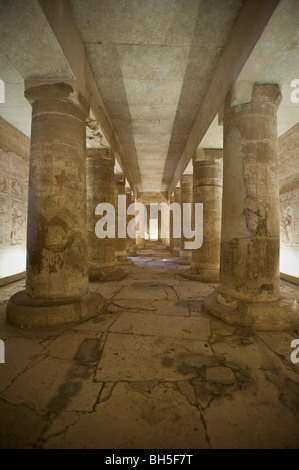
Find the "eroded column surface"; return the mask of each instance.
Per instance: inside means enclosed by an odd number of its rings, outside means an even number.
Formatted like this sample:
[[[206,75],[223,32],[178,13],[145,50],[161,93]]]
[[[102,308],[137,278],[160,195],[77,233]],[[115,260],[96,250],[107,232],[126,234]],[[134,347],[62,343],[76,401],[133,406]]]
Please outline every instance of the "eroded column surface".
[[[53,85],[43,85],[25,90],[25,96],[32,105],[32,123],[29,180],[27,247],[27,259],[26,290],[12,297],[7,306],[7,316],[9,321],[24,328],[49,327],[83,320],[96,315],[103,306],[103,298],[96,294],[91,296],[89,292],[88,274],[86,208],[86,180],[85,163],[86,129],[85,122],[87,111],[83,98],[76,96],[72,87],[63,83]]]
[[[116,245],[116,237],[110,237],[100,238],[96,236],[95,226],[101,216],[95,215],[95,210],[98,204],[103,203],[109,203],[114,209],[115,201],[114,178],[114,157],[110,150],[106,148],[95,148],[87,150],[87,203],[88,225],[88,254],[89,252],[88,269],[89,277],[90,281],[106,281],[124,278],[126,274],[121,270],[116,267],[115,253]],[[117,214],[115,220],[115,228],[117,228]]]
[[[185,249],[185,242],[191,241],[189,239],[185,238],[183,228],[183,203],[187,203],[192,205],[193,197],[193,175],[189,174],[183,176],[181,180],[181,233],[180,256],[181,257],[180,264],[191,264],[191,250]]]
[[[140,228],[138,223],[137,226],[138,230],[136,230],[136,247],[137,251],[144,249],[145,243],[145,232],[148,228],[147,218],[148,214],[148,209],[147,211],[144,215],[144,228]],[[139,213],[138,206],[139,201],[135,199],[135,218],[142,217]]]
[[[174,255],[179,256],[181,244],[181,241],[182,233],[180,238],[173,238],[173,251]],[[174,202],[180,205],[181,207],[181,187],[176,187],[174,191]],[[173,211],[169,211],[172,215],[172,222],[173,220]],[[170,225],[173,227],[173,224]]]
[[[231,323],[261,329],[280,329],[298,324],[297,306],[280,297],[279,248],[279,187],[277,137],[277,111],[281,98],[279,85],[256,85],[253,88],[251,103],[230,107],[230,96],[226,98],[224,117],[224,143],[223,200],[221,246],[221,262],[220,283],[218,292],[205,299],[205,306],[209,312]]]
[[[169,221],[169,216],[168,211],[164,213],[160,211],[158,213],[159,230],[161,239],[162,246],[163,246],[168,249],[169,249],[170,241],[170,235],[169,230],[170,232]],[[169,208],[169,203],[167,202],[165,206]],[[166,217],[167,215],[168,219],[165,223]],[[163,224],[164,224],[166,225],[163,229]]]
[[[173,228],[173,212],[171,209],[169,212],[169,249],[172,253],[174,249],[174,245]],[[174,193],[170,198],[170,205],[175,202],[175,200]]]
[[[115,230],[116,234],[115,245],[115,254],[116,260],[118,265],[132,264],[132,260],[127,258],[127,235],[125,238],[121,238],[118,231],[118,222],[117,224],[118,219],[119,211],[125,211],[125,214],[120,214],[123,218],[127,228],[127,215],[126,217],[127,204],[125,182],[124,176],[120,174],[115,174],[114,177],[115,211],[116,219],[116,223]],[[118,196],[123,196],[125,201],[124,205],[119,207],[118,200]]]
[[[219,282],[220,256],[221,226],[222,196],[222,187],[223,151],[218,149],[198,149],[193,161],[193,203],[203,203],[203,243],[200,248],[192,250],[192,262],[190,270],[185,271],[181,274],[189,278],[200,281],[211,282]]]
[[[131,189],[127,187],[126,190],[126,206],[127,214],[126,219],[127,227],[128,227],[131,220],[134,219],[134,215],[128,215],[128,209],[130,205],[134,203],[134,199],[131,192]],[[131,256],[137,255],[136,254],[136,238],[131,238],[127,232],[126,245],[127,253]]]

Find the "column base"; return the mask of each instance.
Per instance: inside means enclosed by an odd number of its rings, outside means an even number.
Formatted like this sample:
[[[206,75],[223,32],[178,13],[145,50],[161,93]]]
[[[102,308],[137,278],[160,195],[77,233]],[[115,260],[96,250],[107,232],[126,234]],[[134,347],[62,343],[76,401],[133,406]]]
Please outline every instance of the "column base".
[[[98,268],[97,267],[89,268],[88,271],[89,281],[92,282],[104,282],[111,281],[120,280],[126,277],[127,273],[121,269],[116,268],[116,266],[110,266],[112,267],[108,267]]]
[[[256,330],[276,330],[297,329],[299,326],[299,309],[296,301],[291,300],[283,296],[279,300],[272,302],[247,302],[239,300],[220,294],[217,290],[204,299],[203,303],[205,311],[227,323],[235,326],[250,328]]]
[[[138,254],[136,250],[132,251],[134,250],[130,251],[129,250],[128,254],[131,258],[132,257],[138,256]]]
[[[97,293],[90,293],[85,300],[81,299],[66,301],[51,301],[34,299],[27,297],[25,290],[14,294],[9,300],[7,304],[6,311],[7,320],[12,324],[20,328],[33,329],[51,328],[66,325],[72,323],[77,323],[85,321],[94,317],[103,312],[105,305],[104,297]]]
[[[180,251],[178,249],[174,248],[171,250],[170,251],[171,255],[174,257],[175,257],[179,258],[180,256]]]
[[[118,256],[120,257],[116,257],[117,266],[118,265],[129,265],[133,264],[133,261],[130,259],[126,257],[128,256]]]
[[[190,268],[179,273],[181,276],[189,279],[201,282],[206,282],[215,283],[219,282],[219,274],[220,276],[219,270],[200,270],[193,267]]]

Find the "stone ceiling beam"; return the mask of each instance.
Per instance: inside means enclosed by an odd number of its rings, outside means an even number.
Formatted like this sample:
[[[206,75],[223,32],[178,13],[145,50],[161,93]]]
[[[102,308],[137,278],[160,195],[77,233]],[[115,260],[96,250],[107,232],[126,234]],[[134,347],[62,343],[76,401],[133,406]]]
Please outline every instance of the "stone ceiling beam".
[[[211,82],[201,105],[190,135],[176,169],[169,188],[169,198],[173,192],[185,169],[216,115],[223,104],[226,95],[232,87],[271,17],[280,0],[247,0],[244,4],[226,45],[223,53],[219,61],[217,69]]]
[[[70,5],[68,0],[38,0],[38,1],[69,65],[75,76],[79,90],[84,94],[88,101],[103,133],[109,144],[112,151],[118,160],[131,187],[135,192],[135,187],[123,154],[118,138],[110,121],[101,96],[86,58],[85,54],[84,45],[79,31],[74,21]]]

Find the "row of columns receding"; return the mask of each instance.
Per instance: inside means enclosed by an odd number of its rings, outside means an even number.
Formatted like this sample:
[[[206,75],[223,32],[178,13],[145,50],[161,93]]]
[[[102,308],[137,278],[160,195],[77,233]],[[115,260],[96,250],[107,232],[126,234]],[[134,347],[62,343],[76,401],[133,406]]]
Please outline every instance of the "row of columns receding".
[[[199,150],[193,160],[193,175],[183,175],[180,188],[176,188],[170,202],[189,203],[203,203],[203,244],[199,249],[185,250],[184,237],[177,239],[173,237],[173,215],[170,211],[170,249],[180,252],[180,263],[191,261],[191,267],[182,272],[184,276],[199,281],[220,282],[214,293],[205,298],[203,305],[205,310],[231,324],[259,329],[282,329],[298,326],[297,304],[280,296],[279,247],[279,188],[277,134],[277,111],[281,98],[279,85],[254,84],[251,102],[231,107],[229,93],[224,104],[223,133],[223,150]],[[86,320],[98,314],[104,307],[103,297],[89,291],[89,280],[102,281],[122,278],[125,274],[117,265],[115,259],[128,263],[125,238],[98,238],[95,233],[96,216],[95,208],[99,202],[109,202],[117,208],[116,199],[118,195],[125,195],[124,179],[114,177],[114,157],[107,148],[89,149],[86,156],[86,121],[88,107],[81,96],[75,96],[73,88],[66,83],[52,85],[44,85],[26,90],[26,98],[32,103],[32,124],[29,185],[26,290],[15,295],[9,300],[7,307],[8,320],[18,326],[26,328],[48,327]]]

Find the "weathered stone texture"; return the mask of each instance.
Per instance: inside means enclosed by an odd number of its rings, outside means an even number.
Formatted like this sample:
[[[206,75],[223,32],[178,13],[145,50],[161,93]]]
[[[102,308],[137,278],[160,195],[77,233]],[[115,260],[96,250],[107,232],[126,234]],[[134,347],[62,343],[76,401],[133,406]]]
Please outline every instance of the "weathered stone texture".
[[[55,85],[44,85],[26,90],[26,96],[32,105],[32,128],[29,179],[27,255],[26,290],[16,294],[9,300],[6,311],[8,320],[22,328],[43,328],[81,321],[96,315],[103,307],[103,300],[101,296],[94,294],[90,296],[88,279],[86,199],[86,144],[85,121],[87,110],[83,98],[77,97],[73,103],[74,91],[70,85],[60,83]]]
[[[132,204],[134,203],[134,197],[132,193],[130,188],[126,188],[126,207],[127,213],[126,220],[127,226],[126,224],[127,228],[130,222],[130,221],[134,219],[134,215],[128,215],[128,207]],[[131,238],[127,232],[126,242],[126,246],[127,252],[131,254],[136,252],[136,238]]]
[[[29,297],[43,299],[69,299],[86,295],[88,291],[87,260],[86,202],[85,137],[85,111],[70,101],[69,97],[73,90],[69,85],[61,84],[52,87],[47,85],[26,91],[26,97],[32,104],[32,128],[30,166],[30,182],[28,224],[28,248],[26,293]]]
[[[222,230],[221,261],[221,276],[220,291],[233,297],[255,301],[273,301],[279,297],[279,195],[277,141],[277,125],[276,120],[277,110],[281,97],[279,87],[275,85],[255,85],[253,89],[252,101],[246,104],[231,107],[229,95],[226,101],[224,120],[224,168]]]
[[[193,175],[187,174],[188,175],[183,175],[181,181],[181,210],[182,216],[183,214],[183,204],[186,203],[192,204],[193,198]],[[185,242],[191,240],[189,240],[184,237],[183,228],[183,216],[181,218],[181,237],[180,254],[182,257],[186,257],[191,259],[191,250],[186,250],[184,246]]]
[[[231,324],[259,330],[279,330],[298,327],[299,321],[299,314],[297,302],[285,297],[280,297],[279,245],[279,189],[276,114],[281,98],[280,87],[276,85],[260,85],[254,84],[251,102],[233,107],[230,104],[230,95],[226,100],[224,114],[224,169],[220,285],[217,292],[210,294],[204,301],[204,308],[214,315]]]
[[[27,221],[28,183],[29,166],[30,140],[14,127],[0,117],[0,278],[3,283],[9,282],[12,276],[25,270],[26,262],[26,243]]]
[[[114,203],[116,220],[115,231],[116,235],[115,248],[115,257],[120,257],[118,256],[125,257],[126,255],[126,238],[120,238],[118,235],[118,196],[125,196],[125,181],[123,175],[115,174],[114,177]],[[120,216],[124,216],[122,213]]]
[[[114,207],[114,157],[108,149],[104,148],[97,149],[87,149],[87,203],[88,225],[88,241],[89,271],[99,268],[115,267],[115,239],[106,237],[101,239],[96,236],[95,227],[99,217],[95,215],[95,210],[98,204],[103,203],[111,203]]]
[[[110,151],[106,148],[100,148],[96,149],[88,149],[87,154],[87,202],[88,224],[88,254],[89,262],[88,272],[90,281],[106,281],[126,277],[123,271],[116,269],[115,253],[116,243],[116,239],[111,237],[100,238],[96,235],[95,230],[96,224],[99,219],[95,214],[95,209],[99,203],[110,203],[114,208],[115,202],[114,173],[114,157]],[[116,217],[115,233],[117,236],[117,212]]]
[[[299,125],[298,123],[278,139],[279,161],[280,193],[280,227],[281,243],[288,247],[299,247],[299,158],[298,152],[299,138]]]
[[[180,206],[181,204],[181,189],[180,187],[176,187],[174,193],[174,202],[179,204]],[[174,238],[173,241],[173,249],[174,251],[179,253],[180,251],[181,242],[181,238]]]
[[[299,188],[280,194],[280,208],[281,222],[280,226],[281,244],[287,246],[299,248]]]
[[[170,210],[169,213],[169,247],[170,251],[172,251],[174,250],[174,246],[173,229],[173,211]],[[170,198],[170,204],[174,203],[175,202],[175,198],[173,194]]]
[[[290,128],[289,130],[279,137],[278,142],[279,165],[280,193],[282,194],[289,191],[294,189],[299,188],[299,161],[298,154],[299,132],[299,123]]]
[[[28,179],[29,167],[27,159],[2,145],[0,139],[0,244],[0,279],[25,270],[26,260],[26,242],[27,220]]]
[[[217,270],[219,277],[220,255],[221,225],[222,193],[222,158],[217,158],[219,153],[216,149],[214,156],[210,149],[210,156],[206,155],[206,159],[195,159],[193,163],[193,203],[203,203],[203,244],[201,248],[192,250],[192,268],[198,271],[214,271],[217,277]]]

